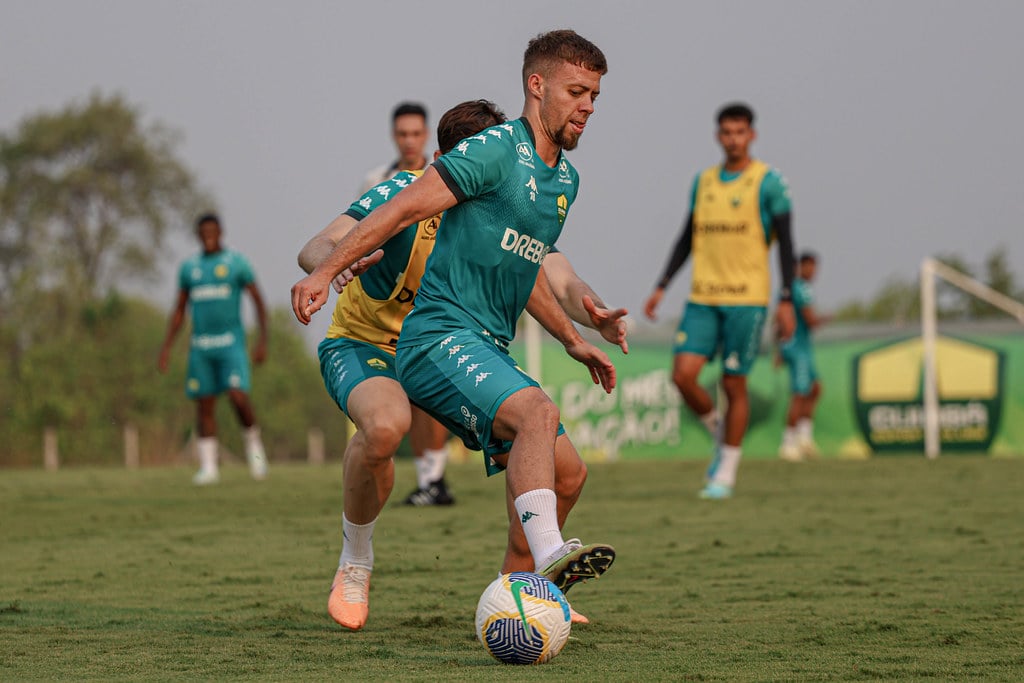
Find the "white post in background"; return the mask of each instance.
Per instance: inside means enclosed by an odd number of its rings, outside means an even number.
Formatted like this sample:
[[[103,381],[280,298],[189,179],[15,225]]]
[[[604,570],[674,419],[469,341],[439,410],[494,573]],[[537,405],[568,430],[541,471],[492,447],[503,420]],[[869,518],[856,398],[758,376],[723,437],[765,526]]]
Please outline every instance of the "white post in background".
[[[542,348],[541,335],[541,325],[531,316],[527,315],[525,318],[525,329],[524,333],[526,350],[526,371],[528,375],[538,382],[542,384],[542,369],[541,352]]]
[[[123,430],[124,448],[124,455],[125,465],[127,469],[137,469],[140,464],[139,437],[138,430],[136,426],[130,423],[125,423]]]
[[[48,471],[56,471],[59,467],[58,439],[57,430],[51,426],[44,429],[43,442],[43,454],[44,468]]]
[[[920,275],[922,335],[924,375],[923,398],[924,422],[924,443],[926,456],[930,459],[938,458],[941,447],[939,429],[939,408],[937,384],[936,341],[936,294],[934,261],[926,256],[922,262]]]
[[[938,457],[941,446],[937,378],[936,339],[937,335],[936,328],[937,309],[935,287],[935,278],[939,277],[966,292],[1004,311],[1024,324],[1024,305],[980,282],[936,260],[927,257],[922,260],[921,271],[922,340],[923,346],[924,381],[925,452],[928,458]]]
[[[325,444],[323,430],[317,427],[310,427],[307,433],[307,456],[308,463],[319,465],[325,463]]]

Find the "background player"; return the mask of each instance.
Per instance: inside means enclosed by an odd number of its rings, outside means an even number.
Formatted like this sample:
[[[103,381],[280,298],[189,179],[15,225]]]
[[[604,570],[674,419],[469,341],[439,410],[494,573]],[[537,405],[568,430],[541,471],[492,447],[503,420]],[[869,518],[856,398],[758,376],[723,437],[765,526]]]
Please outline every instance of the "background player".
[[[749,155],[749,147],[756,138],[753,110],[743,104],[729,104],[717,113],[717,138],[725,157],[723,162],[699,173],[691,190],[691,211],[659,282],[645,304],[645,314],[652,320],[669,282],[691,253],[694,257],[690,296],[679,326],[674,347],[673,380],[688,407],[696,414],[716,440],[715,453],[700,497],[716,499],[732,496],[749,414],[746,378],[758,352],[770,294],[769,249],[773,240],[778,239],[782,286],[778,311],[779,333],[784,340],[793,332],[793,313],[790,292],[793,276],[790,196],[782,175]],[[723,421],[708,392],[698,384],[699,373],[707,361],[713,359],[720,348],[723,359],[722,388],[728,403]]]
[[[425,170],[430,162],[425,153],[429,135],[427,110],[422,104],[411,102],[403,102],[396,106],[392,113],[392,138],[399,157],[392,162],[372,169],[365,177],[359,193],[361,195],[376,185],[389,179],[401,170]]]
[[[428,410],[472,447],[485,450],[489,473],[505,467],[510,539],[525,537],[535,568],[565,590],[582,580],[599,576],[611,564],[615,551],[606,544],[584,545],[577,540],[563,541],[560,524],[568,510],[559,507],[555,472],[570,460],[583,464],[574,448],[560,460],[554,444],[561,439],[557,409],[535,382],[518,369],[506,350],[524,307],[578,360],[589,367],[593,379],[610,391],[615,385],[615,370],[606,354],[584,340],[555,299],[540,264],[557,238],[577,190],[578,176],[561,149],[574,149],[593,109],[606,63],[600,49],[571,31],[554,31],[532,39],[524,55],[523,80],[525,100],[523,117],[469,138],[439,159],[420,179],[357,225],[310,275],[291,288],[294,315],[304,324],[325,303],[332,280],[344,269],[413,222],[447,210],[413,309],[405,320],[396,350],[399,378],[411,399]]]
[[[217,429],[215,411],[216,396],[226,392],[243,427],[244,446],[251,476],[258,480],[267,477],[267,463],[261,437],[249,396],[251,374],[241,313],[241,291],[250,294],[257,315],[259,335],[252,351],[252,361],[262,363],[266,356],[267,334],[267,313],[249,261],[239,253],[224,248],[221,243],[222,230],[219,218],[210,212],[197,219],[196,230],[203,252],[183,262],[179,272],[179,293],[159,356],[158,367],[163,374],[168,370],[171,345],[184,322],[186,305],[191,304],[192,330],[185,395],[197,402],[198,454],[200,466],[192,481],[199,486],[219,482]]]
[[[816,275],[818,257],[813,252],[805,251],[799,257],[796,277],[793,282],[792,299],[796,317],[794,336],[780,345],[780,358],[788,368],[790,377],[791,398],[779,454],[782,459],[794,462],[817,457],[819,450],[813,438],[813,414],[821,392],[821,385],[815,367],[812,342],[813,331],[827,321],[826,317],[818,314],[814,306],[812,283]]]

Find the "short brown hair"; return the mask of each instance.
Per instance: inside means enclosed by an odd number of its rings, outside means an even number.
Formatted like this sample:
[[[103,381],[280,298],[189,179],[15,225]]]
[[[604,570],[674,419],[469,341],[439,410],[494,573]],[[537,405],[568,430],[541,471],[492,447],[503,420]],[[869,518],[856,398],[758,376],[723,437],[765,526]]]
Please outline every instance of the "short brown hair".
[[[597,46],[570,29],[562,29],[540,34],[530,41],[524,54],[523,73],[523,85],[532,73],[548,74],[549,70],[560,62],[566,62],[603,75],[607,73],[607,64],[604,54]]]
[[[437,136],[440,152],[446,153],[453,149],[458,142],[465,138],[472,136],[489,127],[505,122],[506,118],[503,112],[492,102],[482,99],[463,102],[449,109],[440,119],[437,129]]]

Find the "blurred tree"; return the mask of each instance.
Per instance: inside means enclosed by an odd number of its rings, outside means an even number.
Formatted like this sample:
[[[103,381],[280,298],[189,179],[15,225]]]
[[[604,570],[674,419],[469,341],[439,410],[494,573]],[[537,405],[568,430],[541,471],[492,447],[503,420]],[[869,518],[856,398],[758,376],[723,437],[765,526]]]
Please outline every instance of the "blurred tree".
[[[851,321],[864,320],[902,324],[920,319],[920,286],[918,280],[904,280],[898,277],[893,277],[886,281],[873,297],[865,302],[856,300],[847,302],[839,307],[834,317],[839,321]],[[972,266],[960,255],[951,253],[935,255],[936,259],[948,266],[968,276],[982,281],[995,290],[1019,300],[1024,300],[1024,291],[1017,291],[1015,277],[1008,264],[1006,248],[1001,246],[995,248],[986,259],[984,265],[985,277],[980,277]],[[973,319],[1005,315],[1000,310],[938,277],[936,292],[937,317],[944,320],[967,318]]]
[[[0,134],[0,340],[6,347],[16,373],[21,351],[45,330],[46,334],[89,301],[109,293],[115,283],[126,278],[148,278],[154,275],[168,226],[188,226],[197,210],[210,204],[189,171],[173,152],[177,137],[161,125],[143,127],[137,110],[117,96],[91,95],[85,103],[74,103],[55,113],[40,113],[24,119],[13,134]],[[57,292],[58,313],[43,325],[39,319],[40,297],[47,292]]]
[[[984,263],[985,277],[985,283],[994,290],[1011,297],[1020,297],[1021,293],[1016,292],[1015,278],[1007,262],[1007,249],[1000,245],[991,252]],[[972,297],[970,313],[972,317],[980,318],[1005,316],[1006,312],[982,300]]]

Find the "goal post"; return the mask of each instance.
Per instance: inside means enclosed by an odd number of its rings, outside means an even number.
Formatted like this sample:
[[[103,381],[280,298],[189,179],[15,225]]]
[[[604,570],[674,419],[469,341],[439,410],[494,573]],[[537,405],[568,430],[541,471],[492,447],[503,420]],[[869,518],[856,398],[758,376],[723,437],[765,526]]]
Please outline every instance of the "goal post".
[[[1024,324],[1024,305],[955,269],[933,258],[925,257],[921,263],[920,278],[921,316],[924,377],[923,388],[924,434],[925,454],[930,459],[936,458],[941,451],[936,345],[937,331],[936,276],[943,280],[1004,311]]]

